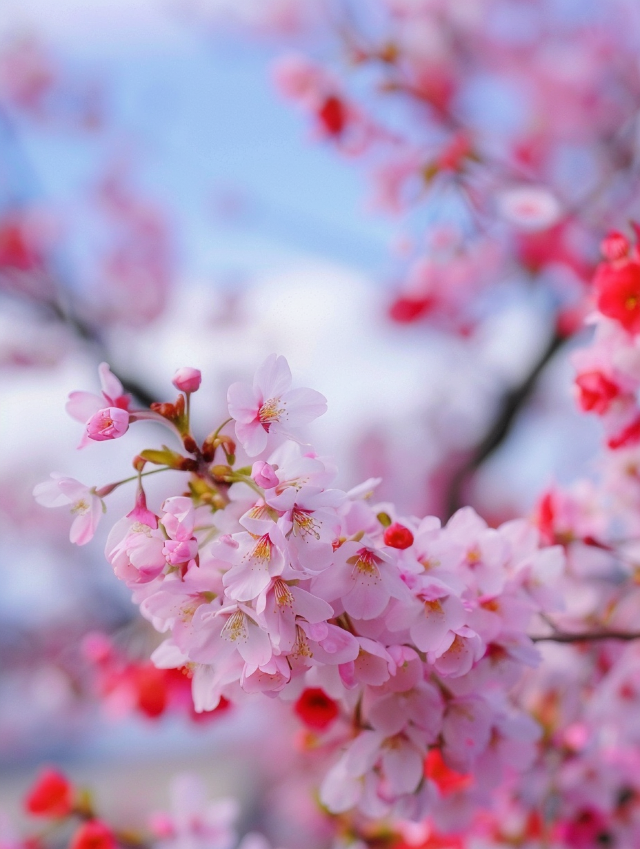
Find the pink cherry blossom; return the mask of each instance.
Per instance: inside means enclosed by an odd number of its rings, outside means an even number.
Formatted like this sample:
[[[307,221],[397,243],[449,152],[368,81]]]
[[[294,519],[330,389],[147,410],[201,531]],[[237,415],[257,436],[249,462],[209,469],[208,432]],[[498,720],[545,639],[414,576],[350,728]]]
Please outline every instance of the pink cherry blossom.
[[[88,437],[95,441],[105,441],[115,439],[124,435],[128,430],[130,418],[128,411],[115,407],[110,407],[98,411],[88,420],[86,429]]]
[[[70,505],[70,511],[74,517],[70,531],[70,541],[78,545],[84,545],[92,539],[105,508],[103,501],[95,494],[95,488],[89,488],[72,478],[66,477],[56,473],[51,473],[52,480],[38,484],[33,491],[34,496],[39,503],[47,507],[57,507]]]
[[[115,574],[129,585],[151,581],[161,573],[167,564],[163,553],[164,539],[163,534],[157,528],[157,519],[154,527],[149,517],[146,522],[139,518],[134,519],[127,516],[114,525],[109,534],[106,545],[105,552],[108,561],[112,564]]]
[[[332,569],[324,571],[313,583],[313,588],[316,593],[330,602],[339,600],[347,613],[357,619],[372,619],[380,615],[386,608],[392,597],[399,598],[408,597],[408,591],[391,566],[388,556],[382,552],[358,542],[346,542],[337,550],[335,563]]]
[[[281,434],[290,436],[300,427],[309,423],[326,411],[326,399],[313,389],[290,389],[292,379],[290,370],[285,357],[273,355],[269,356],[256,373],[252,386],[237,382],[229,388],[228,395],[229,413],[236,421],[236,436],[249,456],[256,456],[266,449],[270,435]]]
[[[66,407],[68,414],[76,420],[86,425],[96,414],[105,409],[116,408],[126,411],[130,409],[130,396],[125,394],[121,383],[112,373],[107,363],[101,363],[98,370],[101,384],[101,396],[83,391],[75,391],[70,394]],[[85,428],[85,433],[79,447],[83,447],[88,444],[89,436]]]
[[[154,844],[159,849],[232,849],[237,839],[233,826],[239,812],[237,802],[229,798],[218,799],[212,802],[207,801],[202,782],[193,775],[183,774],[174,778],[171,789],[171,811],[152,815],[149,825],[156,836]]]

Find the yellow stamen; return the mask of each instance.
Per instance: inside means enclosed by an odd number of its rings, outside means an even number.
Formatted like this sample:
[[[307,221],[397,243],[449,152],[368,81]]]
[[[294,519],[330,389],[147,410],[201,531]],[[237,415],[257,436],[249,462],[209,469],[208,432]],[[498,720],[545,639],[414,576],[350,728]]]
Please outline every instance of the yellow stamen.
[[[238,609],[231,615],[221,632],[221,637],[232,642],[239,640],[246,640],[247,636],[244,613]]]

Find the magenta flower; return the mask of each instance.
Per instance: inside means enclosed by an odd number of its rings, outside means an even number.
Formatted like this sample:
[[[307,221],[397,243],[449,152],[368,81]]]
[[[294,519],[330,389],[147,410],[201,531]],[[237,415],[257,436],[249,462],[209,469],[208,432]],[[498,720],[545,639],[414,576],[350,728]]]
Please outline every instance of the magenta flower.
[[[110,407],[100,410],[91,417],[87,423],[86,427],[86,431],[89,438],[95,441],[105,441],[115,439],[121,437],[128,430],[130,418],[128,411],[117,407]]]
[[[78,545],[83,545],[89,542],[93,537],[104,508],[103,502],[95,493],[95,489],[91,489],[72,478],[53,473],[51,476],[52,480],[43,482],[35,486],[33,494],[38,503],[47,507],[57,507],[70,505],[70,511],[75,517],[70,530],[70,541]]]
[[[242,383],[235,383],[229,388],[227,397],[230,415],[236,422],[236,436],[249,456],[257,456],[267,447],[269,435],[278,433],[292,437],[291,431],[309,423],[327,411],[326,399],[317,391],[304,388],[290,389],[292,378],[288,363],[284,357],[273,354],[269,356],[256,372],[252,386]]]

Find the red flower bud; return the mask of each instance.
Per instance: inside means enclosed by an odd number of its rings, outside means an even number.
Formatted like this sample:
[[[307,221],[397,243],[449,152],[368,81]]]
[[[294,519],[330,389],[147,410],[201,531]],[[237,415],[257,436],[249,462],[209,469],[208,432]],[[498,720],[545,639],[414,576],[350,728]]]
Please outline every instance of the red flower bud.
[[[149,664],[141,666],[135,670],[134,678],[137,706],[139,710],[149,718],[155,718],[160,716],[165,712],[168,701],[168,688],[167,671]]]
[[[116,849],[116,841],[112,832],[105,824],[98,820],[90,820],[79,827],[72,839],[70,843],[69,849]]]
[[[319,688],[305,689],[294,706],[294,711],[308,727],[318,731],[325,731],[335,720],[339,714],[338,705]]]
[[[318,117],[323,128],[328,134],[337,137],[341,135],[346,127],[347,119],[347,113],[344,104],[339,98],[334,95],[330,95],[324,102],[318,111]]]
[[[412,532],[408,528],[396,522],[386,528],[384,535],[384,542],[387,546],[398,549],[405,549],[413,545],[414,539]]]
[[[41,774],[25,798],[24,803],[26,810],[35,816],[58,817],[66,816],[72,811],[74,791],[72,785],[62,774],[51,768],[47,768]]]

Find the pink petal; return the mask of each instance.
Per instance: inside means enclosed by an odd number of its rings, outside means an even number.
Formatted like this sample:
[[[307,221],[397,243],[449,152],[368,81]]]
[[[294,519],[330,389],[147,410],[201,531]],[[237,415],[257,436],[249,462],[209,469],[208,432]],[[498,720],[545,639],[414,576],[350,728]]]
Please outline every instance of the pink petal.
[[[259,422],[245,423],[237,421],[235,427],[236,435],[246,452],[248,456],[253,457],[261,453],[267,447],[267,433]]]
[[[386,747],[383,749],[382,760],[384,771],[393,789],[396,794],[414,793],[423,776],[423,756],[412,746],[406,742],[390,748]]]
[[[283,404],[286,404],[284,419],[287,426],[298,427],[309,423],[325,413],[327,409],[327,402],[325,397],[320,393],[314,390],[306,388],[300,388],[286,392],[282,399]]]
[[[292,376],[289,366],[285,357],[272,354],[266,359],[258,369],[255,375],[253,384],[254,390],[257,395],[259,393],[263,401],[273,398],[279,397],[291,386]]]
[[[272,655],[272,648],[268,635],[257,626],[247,620],[247,638],[245,642],[239,640],[237,646],[239,652],[246,664],[245,670],[245,674],[250,675],[259,667],[263,666],[268,663]]]
[[[115,402],[123,393],[123,386],[117,377],[112,373],[108,364],[104,362],[99,365],[98,369],[102,391],[107,398]]]
[[[37,502],[43,506],[53,508],[63,506],[70,503],[72,499],[62,491],[59,485],[61,478],[60,476],[52,474],[52,480],[42,482],[36,485],[33,490],[33,495]]]
[[[97,412],[104,407],[104,399],[92,393],[81,391],[75,391],[70,394],[65,408],[67,413],[76,420],[84,424]]]
[[[329,603],[306,591],[298,587],[294,586],[289,588],[294,598],[296,613],[311,623],[317,623],[325,621],[333,616],[333,609]]]
[[[230,416],[238,422],[249,423],[256,419],[260,405],[260,403],[250,386],[244,383],[237,382],[231,385],[228,390],[227,399]]]

